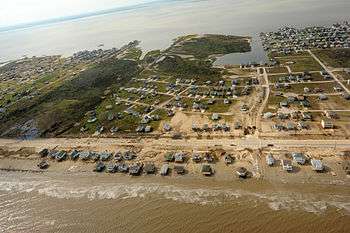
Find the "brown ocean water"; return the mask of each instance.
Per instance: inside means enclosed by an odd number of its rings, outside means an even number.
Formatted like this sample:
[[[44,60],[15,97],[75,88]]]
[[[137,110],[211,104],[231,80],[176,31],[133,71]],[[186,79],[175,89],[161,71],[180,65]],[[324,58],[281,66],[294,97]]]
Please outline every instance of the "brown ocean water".
[[[86,173],[47,173],[43,174],[8,172],[0,172],[0,232],[136,232],[321,232],[350,232],[350,196],[349,187],[338,186],[272,184],[267,182],[253,179],[245,181],[234,180],[230,181],[219,181],[212,179],[188,176],[175,178],[165,178],[154,176],[133,178],[122,175],[114,175]]]

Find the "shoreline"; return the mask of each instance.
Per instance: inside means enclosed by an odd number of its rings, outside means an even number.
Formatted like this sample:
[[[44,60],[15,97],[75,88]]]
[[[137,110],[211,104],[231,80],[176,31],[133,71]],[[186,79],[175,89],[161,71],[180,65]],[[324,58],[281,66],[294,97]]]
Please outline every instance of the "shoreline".
[[[292,184],[327,185],[346,187],[350,186],[350,178],[342,168],[343,158],[337,154],[349,148],[350,140],[345,140],[335,148],[332,140],[324,141],[320,140],[306,141],[286,141],[275,142],[273,146],[268,147],[268,141],[254,139],[238,140],[220,140],[221,145],[212,140],[167,140],[161,139],[157,140],[147,139],[140,140],[90,139],[43,139],[28,141],[8,140],[0,139],[0,170],[38,172],[42,171],[36,165],[45,159],[49,164],[49,168],[43,171],[43,174],[58,173],[73,173],[98,174],[93,172],[96,166],[96,161],[91,160],[83,161],[79,158],[75,160],[68,159],[59,162],[54,159],[40,158],[38,152],[46,148],[50,150],[63,150],[68,152],[74,149],[81,151],[110,152],[113,157],[103,162],[105,165],[118,163],[113,158],[115,152],[135,151],[137,157],[133,160],[124,162],[130,165],[137,163],[153,163],[157,169],[156,175],[148,175],[160,177],[159,170],[164,163],[164,155],[168,152],[183,152],[186,158],[183,163],[169,162],[170,169],[173,170],[173,166],[177,165],[185,167],[186,174],[179,175],[172,171],[169,176],[170,178],[191,177],[210,180],[232,182],[238,179],[235,171],[240,167],[246,167],[250,175],[247,182],[268,182],[278,185],[287,183]],[[300,165],[293,162],[293,171],[289,173],[283,170],[280,163],[280,159],[290,159],[291,152],[301,152],[309,159],[314,158],[321,159],[326,167],[325,171],[321,173],[313,171],[310,164]],[[208,152],[213,155],[216,160],[212,163],[201,162],[196,164],[191,158],[193,153],[198,153],[202,156]],[[201,168],[202,164],[209,164],[215,172],[211,177],[206,177],[201,174]],[[265,161],[265,156],[271,152],[276,160],[276,165],[268,166]],[[234,162],[229,165],[225,165],[222,152],[234,156]],[[114,176],[120,177],[120,174],[108,174],[104,171],[101,177]],[[140,178],[149,176],[141,172]],[[122,174],[128,178],[130,175]]]

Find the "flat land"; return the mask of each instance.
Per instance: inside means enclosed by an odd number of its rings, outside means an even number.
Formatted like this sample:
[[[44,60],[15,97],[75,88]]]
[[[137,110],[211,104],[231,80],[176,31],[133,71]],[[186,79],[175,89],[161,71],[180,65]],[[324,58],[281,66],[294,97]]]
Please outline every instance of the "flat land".
[[[290,67],[293,73],[294,72],[315,71],[319,71],[322,70],[321,66],[310,56],[295,56],[290,57],[286,56],[287,57],[279,57],[275,59],[282,65],[286,65]]]
[[[330,49],[316,50],[312,51],[327,65],[331,67],[338,68],[349,68],[350,66],[350,48],[338,48],[334,49]]]

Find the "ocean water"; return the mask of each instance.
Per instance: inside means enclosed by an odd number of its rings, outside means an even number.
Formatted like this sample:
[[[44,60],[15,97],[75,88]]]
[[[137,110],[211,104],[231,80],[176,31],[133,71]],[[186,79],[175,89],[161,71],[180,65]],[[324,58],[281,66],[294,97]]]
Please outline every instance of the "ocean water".
[[[289,0],[278,1],[274,0],[196,0],[175,0],[169,1],[165,0],[153,2],[145,6],[113,13],[74,20],[31,28],[4,32],[0,32],[0,62],[19,58],[24,55],[33,56],[60,54],[67,56],[75,52],[86,49],[96,49],[99,44],[104,44],[106,48],[119,47],[128,42],[135,39],[143,41],[141,45],[144,50],[163,49],[170,45],[171,41],[178,36],[194,33],[214,33],[256,36],[262,31],[269,31],[285,25],[301,27],[301,26],[318,24],[322,25],[350,19],[349,13],[350,5],[349,0],[297,0],[293,1]],[[218,60],[219,64],[244,62],[252,59],[259,60],[264,59],[264,55],[258,47],[258,53],[234,56],[228,54],[224,59]]]
[[[75,173],[54,173],[42,174],[7,172],[0,172],[0,232],[176,232],[180,231],[188,232],[309,232],[313,229],[319,232],[348,232],[350,228],[350,194],[346,191],[346,187],[335,187],[332,192],[327,191],[327,187],[310,186],[300,190],[299,186],[272,185],[268,183],[254,181],[238,182],[223,182],[190,177],[162,179],[156,176],[132,178],[121,175],[103,175]]]

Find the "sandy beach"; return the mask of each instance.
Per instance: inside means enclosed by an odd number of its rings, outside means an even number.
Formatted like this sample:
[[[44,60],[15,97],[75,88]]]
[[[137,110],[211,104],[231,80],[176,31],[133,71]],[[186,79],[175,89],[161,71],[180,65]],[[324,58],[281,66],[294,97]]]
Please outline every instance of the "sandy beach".
[[[347,149],[349,141],[337,141],[338,147],[334,147],[334,141],[282,141],[274,141],[275,145],[271,148],[267,146],[271,141],[251,139],[222,140],[215,143],[208,140],[132,139],[95,139],[91,138],[71,139],[58,138],[27,141],[8,139],[0,139],[0,206],[6,206],[5,211],[0,213],[0,228],[6,232],[25,232],[29,231],[52,232],[91,232],[101,231],[110,232],[204,232],[312,232],[315,228],[319,232],[346,232],[350,230],[350,199],[349,192],[350,180],[342,169],[341,164],[344,160],[336,154]],[[158,174],[134,177],[118,173],[113,174],[92,172],[96,165],[94,161],[69,160],[58,162],[47,158],[49,169],[42,171],[36,167],[41,160],[37,152],[44,148],[69,151],[73,149],[111,152],[133,150],[138,154],[134,162],[153,162],[159,168],[167,151],[183,151],[189,158],[194,151],[200,153],[211,151],[218,157],[211,165],[216,173],[210,177],[205,177],[200,172],[200,165],[188,159],[182,164],[188,172],[184,175],[178,175],[173,172],[164,178]],[[313,172],[310,165],[294,165],[292,174],[283,171],[279,163],[269,168],[265,163],[265,155],[272,152],[276,159],[285,158],[292,151],[302,152],[307,156],[322,159],[327,171],[320,173]],[[239,166],[245,166],[253,177],[243,180],[238,178],[234,171]],[[223,150],[235,156],[234,164],[226,166],[220,155]],[[309,148],[302,144],[308,143]]]

